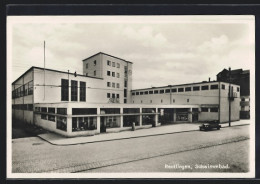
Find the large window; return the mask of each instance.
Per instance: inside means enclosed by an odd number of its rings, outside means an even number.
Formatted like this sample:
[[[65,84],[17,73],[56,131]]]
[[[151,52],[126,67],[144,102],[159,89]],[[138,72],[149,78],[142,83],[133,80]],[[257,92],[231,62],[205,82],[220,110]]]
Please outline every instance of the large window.
[[[210,112],[218,112],[218,108],[210,108]]]
[[[203,86],[202,85],[202,90],[208,90],[209,88],[209,86],[207,85]]]
[[[57,114],[63,115],[67,115],[67,108],[57,108]]]
[[[81,80],[80,85],[80,101],[86,101],[86,82],[82,82]]]
[[[47,108],[45,107],[41,107],[41,112],[46,113],[47,113]],[[47,120],[47,115],[45,114],[41,114],[41,119],[43,119]]]
[[[68,92],[69,89],[68,80],[64,79],[61,79],[61,101],[68,101],[69,99],[68,100],[68,96],[69,90]]]
[[[78,88],[78,84],[77,81],[71,80],[71,101],[77,101]]]
[[[73,117],[72,120],[72,132],[80,131],[93,130],[97,129],[97,122],[96,117]]]
[[[210,89],[212,90],[217,89],[218,89],[218,85],[211,85]]]
[[[208,112],[208,108],[201,108],[201,112]]]
[[[199,91],[200,90],[200,86],[194,86],[193,89],[193,91]]]
[[[164,90],[160,90],[160,94],[164,93]]]
[[[64,130],[62,131],[67,131],[67,118],[66,117],[62,117],[58,116],[57,119],[57,129]]]
[[[185,89],[186,93],[187,91],[191,91],[191,87],[186,87]]]
[[[32,95],[33,93],[33,81],[30,81],[28,84],[28,95]]]
[[[165,92],[166,93],[170,93],[170,89],[166,89]]]
[[[178,92],[183,92],[184,90],[184,88],[178,88]]]
[[[51,121],[55,122],[55,115],[48,115],[48,120]],[[55,108],[48,108],[48,113],[50,113],[55,114]]]
[[[178,91],[177,90],[176,88],[173,89],[171,89],[171,93],[172,91],[173,93]]]

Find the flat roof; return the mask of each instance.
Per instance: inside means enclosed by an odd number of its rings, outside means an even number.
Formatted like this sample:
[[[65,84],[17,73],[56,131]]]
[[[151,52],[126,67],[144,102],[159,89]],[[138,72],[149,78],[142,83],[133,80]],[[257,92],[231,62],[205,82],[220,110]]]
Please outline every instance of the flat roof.
[[[13,82],[11,83],[13,84],[23,77],[23,76],[29,72],[34,69],[44,70],[44,68],[32,66],[31,68],[30,68],[18,78]],[[70,73],[69,71],[69,73],[64,71],[62,71],[51,69],[45,68],[45,70],[54,72],[63,73],[67,74],[74,75],[74,73]],[[80,74],[77,74],[77,76],[79,76],[98,79],[103,79],[103,78],[88,76]]]
[[[204,81],[206,82],[202,81],[204,82],[191,83],[183,84],[174,85],[162,86],[157,87],[145,88],[130,90],[132,91],[147,90],[151,90],[163,88],[169,88],[174,87],[172,88],[181,86],[196,85],[203,84],[207,85],[205,84],[215,83],[219,83],[219,82],[228,84],[229,83],[218,81]],[[235,85],[237,84],[233,84],[231,85]],[[238,84],[237,86],[239,86]]]
[[[82,60],[83,61],[84,61],[93,57],[99,54],[101,54],[109,56],[123,61],[133,64],[133,63],[124,59],[114,56],[107,54],[103,52],[98,52],[100,53],[97,53],[89,57]]]

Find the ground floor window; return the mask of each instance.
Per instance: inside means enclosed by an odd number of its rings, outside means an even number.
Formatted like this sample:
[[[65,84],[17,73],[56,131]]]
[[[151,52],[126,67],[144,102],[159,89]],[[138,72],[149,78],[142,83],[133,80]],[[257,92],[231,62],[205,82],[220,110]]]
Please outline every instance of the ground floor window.
[[[143,115],[142,118],[142,125],[149,125],[155,123],[155,115]]]
[[[57,120],[57,129],[64,130],[62,131],[67,131],[67,118],[65,117],[59,117],[58,115]]]
[[[182,114],[176,114],[176,121],[188,121],[188,114],[180,113]]]
[[[46,113],[47,113],[47,108],[45,107],[41,107],[41,112]],[[41,114],[41,119],[43,119],[47,120],[47,114]]]
[[[93,130],[97,129],[97,118],[95,117],[73,117],[72,120],[72,132],[79,131]]]
[[[115,128],[120,127],[120,116],[108,116],[104,118],[104,119],[106,123],[106,128]]]
[[[133,115],[128,115],[130,116],[123,116],[123,127],[131,127],[134,121],[135,125],[135,126],[139,126],[140,125],[139,120],[139,116],[135,115],[137,116]]]
[[[55,122],[55,115],[48,115],[48,120],[51,121]],[[48,113],[50,113],[55,114],[55,108],[48,108]]]

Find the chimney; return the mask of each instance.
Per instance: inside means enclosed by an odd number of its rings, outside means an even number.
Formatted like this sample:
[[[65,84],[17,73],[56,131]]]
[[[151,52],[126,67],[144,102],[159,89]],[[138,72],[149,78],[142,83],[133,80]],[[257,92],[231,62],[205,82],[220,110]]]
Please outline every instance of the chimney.
[[[210,81],[210,76],[209,78],[209,83]]]

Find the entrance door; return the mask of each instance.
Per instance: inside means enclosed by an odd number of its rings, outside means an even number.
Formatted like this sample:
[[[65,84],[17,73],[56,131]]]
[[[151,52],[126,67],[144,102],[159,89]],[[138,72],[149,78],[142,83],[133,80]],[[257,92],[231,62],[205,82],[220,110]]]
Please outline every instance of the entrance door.
[[[198,122],[198,113],[194,113],[193,115],[192,113],[192,119],[193,121],[191,122]]]
[[[100,133],[102,133],[106,132],[106,126],[105,117],[101,117],[100,122]]]

